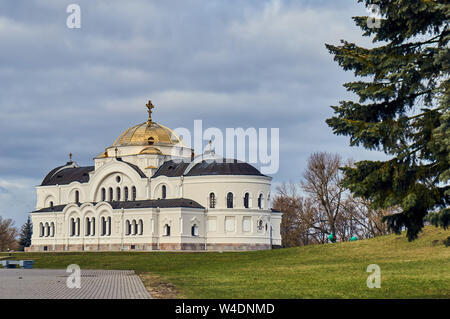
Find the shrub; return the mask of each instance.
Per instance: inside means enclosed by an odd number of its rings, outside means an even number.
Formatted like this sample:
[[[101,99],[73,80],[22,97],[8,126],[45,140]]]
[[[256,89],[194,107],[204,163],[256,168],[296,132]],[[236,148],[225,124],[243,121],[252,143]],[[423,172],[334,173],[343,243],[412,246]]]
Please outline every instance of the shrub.
[[[449,247],[450,245],[450,236],[446,238],[443,242],[446,247]]]

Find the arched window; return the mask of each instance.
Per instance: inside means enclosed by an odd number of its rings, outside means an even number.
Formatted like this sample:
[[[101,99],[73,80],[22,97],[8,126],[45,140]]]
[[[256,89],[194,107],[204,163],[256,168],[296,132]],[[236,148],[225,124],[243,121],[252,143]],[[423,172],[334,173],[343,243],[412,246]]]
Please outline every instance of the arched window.
[[[52,201],[50,201],[50,207],[53,208],[54,206],[54,202]]]
[[[244,206],[245,208],[249,208],[249,193],[245,193],[244,198]]]
[[[216,202],[215,194],[214,193],[210,193],[209,196],[209,207],[211,208],[215,208]]]
[[[132,188],[132,200],[135,201],[136,201],[137,195],[136,188],[134,185]]]
[[[108,236],[112,235],[111,234],[111,217],[109,217],[107,218],[108,230]]]
[[[166,199],[166,194],[167,196],[166,192],[167,193],[166,187],[164,184],[162,187],[162,192],[161,196],[162,194],[162,199]]]
[[[117,201],[120,201],[121,199],[121,191],[120,187],[117,187],[116,190],[116,197]]]
[[[227,195],[227,208],[233,208],[233,193],[229,192]]]
[[[103,236],[107,235],[106,234],[106,221],[105,217],[101,217],[101,231],[100,235]]]
[[[198,227],[195,223],[193,226],[192,224],[191,231],[191,235],[194,236],[198,236]]]
[[[106,190],[107,189],[103,188],[101,190],[101,201],[106,201]]]
[[[113,196],[113,188],[110,187],[109,190],[109,201],[112,202],[114,197]]]
[[[138,235],[143,235],[143,221],[141,220],[139,220],[138,225]]]
[[[42,237],[44,236],[44,226],[42,222],[41,221],[39,225],[40,233],[39,231],[39,236]]]
[[[131,231],[131,227],[130,222],[129,220],[126,220],[125,233],[127,236],[130,235]]]
[[[261,209],[262,209],[262,206],[263,196],[261,193],[258,198],[258,208]]]
[[[124,190],[124,200],[127,201],[128,201],[129,193],[128,187],[125,187]]]
[[[79,190],[75,191],[75,203],[78,203],[76,204],[80,203],[80,200],[79,191],[77,191]]]
[[[170,236],[170,228],[171,228],[167,223],[164,227],[164,236]]]
[[[262,231],[263,229],[263,222],[262,220],[258,220],[257,227],[258,231]]]

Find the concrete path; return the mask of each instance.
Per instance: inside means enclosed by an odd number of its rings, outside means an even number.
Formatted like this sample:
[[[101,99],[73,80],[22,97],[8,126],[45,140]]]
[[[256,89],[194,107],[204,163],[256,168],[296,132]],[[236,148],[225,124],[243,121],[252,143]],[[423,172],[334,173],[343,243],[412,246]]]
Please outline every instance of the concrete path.
[[[147,299],[152,298],[139,278],[134,271],[122,270],[81,270],[80,289],[74,288],[71,289],[67,287],[67,278],[72,274],[62,270],[36,269],[0,269],[0,299]]]

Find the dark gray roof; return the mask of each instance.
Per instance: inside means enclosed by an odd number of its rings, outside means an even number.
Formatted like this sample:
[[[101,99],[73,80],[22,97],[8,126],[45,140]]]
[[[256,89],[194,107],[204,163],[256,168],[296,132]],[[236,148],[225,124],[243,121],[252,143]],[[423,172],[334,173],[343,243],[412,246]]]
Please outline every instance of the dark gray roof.
[[[180,176],[182,175],[184,171],[190,163],[180,162],[182,163],[177,163],[171,160],[164,162],[158,169],[153,176],[153,178],[160,176],[175,177]]]
[[[115,209],[119,209],[123,208],[125,209],[140,208],[175,208],[179,207],[188,208],[195,208],[204,209],[204,207],[195,201],[189,199],[181,198],[176,199],[163,199],[151,200],[129,201],[116,201],[110,202],[111,206]]]
[[[62,211],[66,205],[58,205],[56,206],[43,208],[39,210],[35,211],[33,211],[33,213],[37,213],[54,212],[62,212]]]
[[[186,175],[187,176],[217,175],[251,175],[264,176],[261,172],[248,163],[236,160],[224,160],[220,161],[203,161],[194,165]],[[161,166],[153,176],[154,177],[163,176],[172,177],[181,176],[190,163],[176,163],[172,161],[167,161]]]
[[[264,176],[254,167],[248,163],[239,161],[235,159],[233,160],[225,160],[221,162],[215,162],[217,161],[209,162],[203,161],[195,165],[186,175],[187,176],[215,175],[255,175]]]
[[[42,182],[40,186],[57,185],[66,185],[76,181],[82,183],[87,183],[89,180],[89,172],[94,171],[96,166],[78,167],[74,167],[73,162],[69,162],[65,164],[67,165],[57,167],[48,173]],[[122,160],[121,158],[117,158],[117,160],[124,163],[128,165],[132,168],[138,173],[141,178],[145,178],[146,176],[138,166]]]
[[[179,198],[177,199],[167,199],[149,200],[127,201],[117,201],[109,202],[113,209],[119,209],[152,208],[177,208],[181,207],[186,208],[191,208],[204,209],[204,207],[198,203],[190,199]],[[48,207],[32,212],[35,213],[57,212],[61,212],[67,205],[59,205],[52,207]],[[79,203],[78,206],[82,205],[82,203]],[[91,203],[95,205],[97,203]]]
[[[54,185],[64,185],[69,184],[75,181],[77,181],[81,183],[85,183],[89,181],[89,172],[94,171],[95,167],[94,166],[82,167],[72,167],[64,168],[64,166],[60,166],[52,170],[44,179],[41,184],[41,186]]]

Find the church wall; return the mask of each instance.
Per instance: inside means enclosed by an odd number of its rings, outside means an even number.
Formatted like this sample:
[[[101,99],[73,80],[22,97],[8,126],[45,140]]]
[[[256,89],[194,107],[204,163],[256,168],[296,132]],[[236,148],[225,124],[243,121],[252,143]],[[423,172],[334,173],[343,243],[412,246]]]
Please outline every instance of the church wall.
[[[227,207],[227,196],[228,192],[233,193],[233,203],[235,208],[244,209],[244,196],[247,191],[250,195],[249,208],[258,208],[258,198],[259,194],[263,194],[263,200],[262,204],[263,209],[268,209],[269,204],[270,184],[271,178],[263,176],[227,176],[205,176],[185,177],[183,183],[183,197],[192,199],[209,209],[209,193],[214,192],[216,199],[216,209]]]
[[[80,202],[90,201],[89,192],[89,187],[88,183],[82,184],[78,182],[74,182],[68,185],[60,185],[40,186],[36,187],[37,191],[37,201],[36,208],[37,210],[43,208],[50,207],[50,201],[53,201],[54,206],[61,205],[75,202],[75,191],[79,190]]]
[[[211,247],[216,244],[218,245],[231,244],[235,245],[240,244],[244,244],[248,245],[252,244],[265,245],[270,245],[270,234],[271,216],[270,212],[266,210],[244,209],[209,209],[207,215],[207,220],[206,224],[207,232],[207,242]],[[262,229],[258,229],[258,222],[262,221]]]
[[[31,213],[32,221],[36,228],[32,238],[32,247],[28,250],[33,251],[96,251],[119,250],[155,250],[159,249],[166,250],[176,247],[187,249],[204,250],[205,246],[204,231],[204,209],[168,208],[160,209],[152,208],[146,209],[112,210],[108,203],[100,203],[95,206],[88,203],[80,206],[73,204],[67,206],[63,212],[51,213]],[[142,220],[142,234],[133,234],[127,235],[126,224],[127,219],[129,222]],[[101,236],[101,227],[100,223],[102,217],[111,217],[111,234],[107,236]],[[44,224],[53,222],[55,226],[55,231],[53,235],[40,237],[40,222]],[[80,219],[80,236],[70,236],[70,218]],[[87,235],[86,218],[95,218],[95,235]],[[199,227],[199,237],[191,237],[190,228],[192,223],[197,223]],[[172,229],[170,236],[163,236],[163,226],[159,221],[170,224]]]
[[[181,195],[180,188],[181,181],[180,177],[173,177],[169,178],[165,176],[161,176],[151,180],[151,194],[150,199],[159,199],[163,198],[162,193],[162,185],[166,186],[166,199],[176,198],[180,198],[185,197]]]
[[[89,188],[89,196],[90,201],[97,201],[101,200],[101,188],[105,186],[107,193],[107,201],[109,197],[108,188],[112,187],[115,195],[116,193],[116,188],[121,187],[121,196],[123,199],[124,193],[124,187],[128,185],[129,191],[129,199],[131,199],[131,190],[132,186],[136,187],[137,194],[136,199],[139,200],[143,200],[148,199],[148,193],[147,188],[148,180],[147,178],[143,178],[131,167],[125,163],[111,158],[108,162],[96,170],[95,173],[87,184]],[[115,181],[118,175],[121,179],[120,182]]]
[[[257,200],[250,201],[250,208],[243,208],[243,197],[245,192],[251,193],[253,200],[261,192],[266,199],[270,188],[270,179],[254,178],[251,182],[240,177],[215,177],[205,181],[195,177],[184,179],[183,191],[188,198],[201,202],[200,198],[205,197],[202,204],[208,207],[208,198],[211,191],[215,192],[217,200],[216,207],[203,210],[182,208],[160,209],[112,211],[110,205],[106,203],[100,203],[95,206],[87,203],[80,206],[73,204],[68,205],[63,213],[40,213],[32,214],[33,223],[38,226],[40,222],[56,221],[55,228],[55,236],[51,238],[34,236],[32,245],[40,249],[46,245],[48,250],[62,251],[67,250],[140,250],[153,250],[157,249],[166,250],[231,250],[268,249],[272,245],[281,245],[279,230],[281,219],[281,214],[273,213],[269,210],[256,208]],[[152,181],[152,186],[156,189],[163,184],[168,186],[168,198],[177,198],[176,194],[179,190],[180,178],[172,178],[162,177]],[[126,220],[142,220],[143,226],[143,235],[126,235],[125,226]],[[106,237],[100,236],[100,221],[102,216],[108,216],[112,217],[111,235]],[[69,221],[71,217],[80,218],[81,237],[69,237]],[[85,217],[94,217],[96,221],[96,236],[84,236],[85,224]],[[229,190],[233,190],[235,208],[230,209],[222,207],[226,204],[226,194]],[[106,186],[116,184],[115,175],[111,174],[100,184]],[[171,226],[171,236],[165,236],[163,228],[166,223]],[[192,227],[195,223],[198,227],[198,236],[192,236]],[[215,230],[210,229],[210,220],[214,220]],[[260,219],[263,226],[262,230],[257,229]],[[271,242],[270,235],[270,225],[273,229]],[[120,179],[124,182],[129,181],[125,178]],[[226,228],[233,224],[232,230]],[[68,184],[67,189],[72,188]]]
[[[273,213],[271,214],[272,234],[272,245],[279,246],[281,246],[281,241],[282,239],[280,231],[281,227],[282,214],[280,213]]]
[[[46,207],[50,207],[50,202],[53,201],[54,205],[59,205],[60,201],[60,193],[59,186],[45,186],[39,187],[40,186],[36,187],[37,192],[37,196],[36,207],[37,210]]]
[[[135,250],[250,250],[269,249],[274,245],[281,245],[280,226],[282,214],[270,212],[270,186],[271,178],[266,176],[238,176],[220,175],[172,177],[161,176],[155,179],[143,178],[129,165],[114,158],[97,158],[95,172],[90,174],[90,182],[84,183],[74,182],[68,185],[37,186],[37,209],[49,207],[52,200],[54,206],[67,205],[62,212],[36,213],[31,214],[35,230],[30,251],[82,251]],[[101,189],[106,188],[106,201],[109,201],[109,188],[113,189],[113,200],[117,200],[117,188],[120,187],[120,200],[124,201],[125,187],[128,187],[128,200],[132,200],[132,186],[136,187],[137,194],[136,199],[141,200],[162,198],[162,185],[166,187],[166,198],[189,198],[201,204],[206,209],[181,208],[113,209],[109,203],[101,201]],[[153,162],[158,166],[165,160],[164,156],[146,154],[129,156],[123,159],[140,167],[142,171],[153,174],[156,168],[151,168]],[[142,233],[127,235],[127,219],[130,223],[142,221]],[[101,236],[101,226],[102,216],[111,221],[111,234]],[[70,220],[79,220],[80,234],[72,237]],[[44,225],[52,225],[51,234],[40,236],[40,222]],[[227,208],[227,195],[230,191],[233,195],[233,208]],[[214,208],[210,208],[209,193],[215,193],[216,203]],[[244,195],[249,192],[249,208],[244,208]],[[95,223],[95,232],[91,229],[87,231],[88,220]],[[165,224],[170,225],[170,236],[165,236]],[[75,204],[75,194],[78,190],[80,204]],[[262,194],[262,207],[258,208],[258,196]],[[272,225],[272,239],[270,230]]]
[[[160,235],[159,242],[159,250],[175,250],[182,249],[184,244],[192,244],[191,246],[204,247],[204,236],[193,237],[190,231],[191,219],[196,219],[200,227],[199,234],[204,234],[202,225],[204,212],[198,209],[178,208],[173,208],[160,209],[159,222],[159,231]],[[170,228],[170,235],[167,237],[165,229],[167,224]]]

